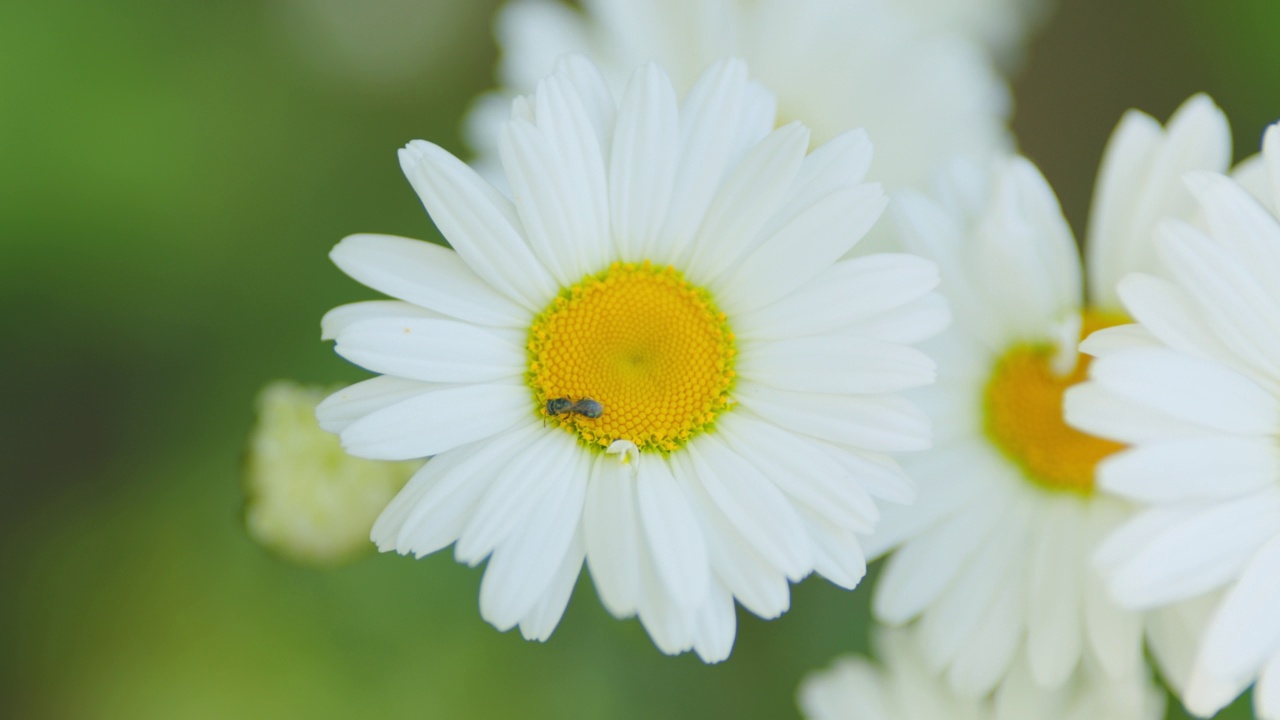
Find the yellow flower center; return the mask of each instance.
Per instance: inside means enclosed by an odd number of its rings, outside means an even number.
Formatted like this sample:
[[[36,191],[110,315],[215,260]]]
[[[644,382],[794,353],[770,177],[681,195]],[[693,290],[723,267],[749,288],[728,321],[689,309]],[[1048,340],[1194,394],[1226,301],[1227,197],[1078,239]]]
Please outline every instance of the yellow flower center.
[[[619,263],[564,290],[532,323],[527,346],[530,358],[527,379],[537,403],[536,412],[546,420],[580,436],[591,447],[606,448],[616,440],[630,441],[642,450],[672,451],[712,424],[719,413],[727,409],[734,376],[734,337],[709,295],[671,267],[655,268],[646,261],[642,264]],[[564,407],[580,402],[585,398],[599,403],[599,418]],[[547,401],[553,401],[554,413],[548,413]]]
[[[1086,379],[1090,357],[1079,353],[1075,367],[1067,374],[1055,373],[1050,365],[1056,348],[1046,345],[1019,345],[1008,351],[998,362],[985,391],[985,429],[988,436],[1014,462],[1020,466],[1030,481],[1045,488],[1091,495],[1094,488],[1094,470],[1099,461],[1125,446],[1083,433],[1066,425],[1063,418],[1063,394],[1067,388]],[[1087,309],[1083,316],[1081,339],[1097,330],[1128,322],[1128,318]]]

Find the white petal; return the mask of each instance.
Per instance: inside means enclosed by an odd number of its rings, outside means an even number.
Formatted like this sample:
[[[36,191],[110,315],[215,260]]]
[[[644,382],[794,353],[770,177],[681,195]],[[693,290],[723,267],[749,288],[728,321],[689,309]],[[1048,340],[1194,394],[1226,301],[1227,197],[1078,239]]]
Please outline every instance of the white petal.
[[[1214,675],[1206,671],[1193,671],[1187,688],[1182,697],[1183,705],[1195,716],[1206,718],[1214,716],[1247,688],[1250,679],[1229,679]]]
[[[915,344],[936,337],[952,323],[952,314],[947,301],[940,293],[933,292],[905,305],[870,319],[857,322],[844,328],[847,332],[886,342],[905,344]]]
[[[683,653],[693,646],[696,609],[678,606],[664,590],[662,581],[658,579],[653,560],[649,554],[647,545],[642,542],[640,546],[641,564],[641,577],[638,600],[638,618],[658,649],[668,655]]]
[[[751,612],[765,619],[777,617],[789,608],[789,594],[786,576],[768,562],[738,535],[738,531],[728,522],[702,486],[687,452],[680,452],[670,455],[673,474],[687,497],[703,531],[713,572],[738,601]]]
[[[1133,513],[1127,504],[1105,498],[1095,498],[1090,504],[1085,531],[1080,549],[1084,563],[1080,570],[1082,572],[1085,633],[1094,654],[1107,674],[1113,678],[1131,677],[1142,666],[1144,618],[1142,614],[1122,608],[1112,599],[1097,566],[1090,556],[1095,554],[1102,541]]]
[[[1280,221],[1241,186],[1226,176],[1215,173],[1201,171],[1186,174],[1183,179],[1202,207],[1212,236],[1221,246],[1235,255],[1275,297],[1280,283]]]
[[[784,339],[758,343],[743,342],[740,347],[736,370],[740,376],[786,390],[801,392],[853,394],[887,393],[930,384],[936,377],[935,364],[927,355],[910,347],[845,335],[823,335],[808,337]]]
[[[894,452],[928,449],[929,444],[929,419],[912,403],[896,395],[868,395],[864,396],[830,395],[784,391],[757,384],[742,382],[735,392],[737,399],[756,414],[794,431],[828,441],[847,444],[866,450]]]
[[[1159,503],[1230,498],[1264,488],[1280,474],[1280,456],[1273,441],[1268,439],[1227,436],[1214,436],[1148,443],[1113,454],[1097,467],[1098,485],[1111,492],[1146,503]]]
[[[1268,660],[1280,654],[1280,588],[1280,522],[1273,527],[1273,537],[1255,553],[1241,572],[1239,582],[1228,591],[1206,632],[1197,661],[1198,666],[1211,669],[1214,675],[1231,678],[1253,678]]]
[[[1254,690],[1254,699],[1255,709],[1259,720],[1280,720],[1280,652],[1277,652],[1263,669]]]
[[[619,256],[628,260],[640,260],[652,256],[667,214],[679,158],[679,118],[675,93],[667,76],[656,64],[648,63],[635,71],[623,96],[613,140],[608,179],[612,228]]]
[[[949,681],[959,694],[970,697],[988,694],[1003,679],[1020,644],[1026,606],[1017,583],[1009,582],[999,589],[974,628],[966,643],[965,651],[955,658],[948,673]]]
[[[1136,324],[1128,324],[1101,329],[1092,333],[1080,343],[1078,351],[1096,357],[1102,357],[1122,351],[1141,348],[1161,347],[1161,341],[1142,325]]]
[[[531,507],[524,527],[515,530],[494,549],[486,567],[480,590],[480,608],[482,617],[503,632],[512,627],[531,611],[551,585],[560,568],[564,565],[580,523],[590,458],[581,453],[574,468],[563,473]]]
[[[369,287],[391,296],[465,321],[502,327],[526,327],[531,319],[530,312],[496,290],[491,283],[481,279],[456,252],[430,243],[391,236],[362,234],[346,237],[330,252],[330,258],[345,273]]]
[[[876,317],[922,298],[939,284],[938,268],[933,262],[912,255],[900,254],[878,254],[837,262],[793,293],[775,302],[734,317],[734,332],[743,339],[771,339],[822,334]]]
[[[458,386],[441,386],[373,412],[352,423],[340,433],[343,447],[351,454],[372,459],[398,460],[431,456],[460,445],[495,435],[512,427],[530,413],[530,392],[524,385],[477,384]]]
[[[1185,215],[1189,197],[1181,182],[1184,173],[1194,170],[1225,171],[1231,155],[1231,133],[1225,116],[1206,95],[1196,95],[1184,103],[1169,120],[1167,132],[1161,133],[1157,123],[1131,120],[1131,124],[1144,126],[1132,128],[1127,140],[1135,145],[1132,154],[1113,157],[1110,146],[1101,171],[1107,174],[1112,166],[1127,161],[1130,167],[1116,170],[1113,176],[1101,175],[1094,198],[1094,208],[1110,207],[1090,227],[1089,244],[1098,246],[1090,253],[1106,255],[1106,262],[1090,262],[1090,275],[1096,284],[1090,288],[1095,303],[1106,308],[1115,308],[1112,288],[1120,277],[1131,271],[1151,272],[1157,269],[1151,231],[1159,217]]]
[[[666,462],[659,458],[641,463],[636,484],[636,504],[644,537],[658,577],[669,596],[679,605],[690,608],[698,607],[706,598],[710,575],[709,562],[701,531],[685,497],[676,483]]]
[[[1230,355],[1196,306],[1196,301],[1185,289],[1164,279],[1138,273],[1124,277],[1118,288],[1119,295],[1132,317],[1149,332],[1169,347],[1195,357],[1226,358]]]
[[[557,289],[553,279],[534,257],[527,244],[519,217],[509,200],[468,165],[433,143],[415,139],[398,153],[402,169],[442,234],[471,269],[493,287],[532,311],[539,311]]]
[[[1083,382],[1068,388],[1064,394],[1064,415],[1067,424],[1090,434],[1128,444],[1137,444],[1149,441],[1202,436],[1212,432],[1208,428],[1173,416],[1163,411],[1118,395],[1096,382]],[[1114,358],[1096,360],[1091,368]]]
[[[1027,649],[1033,675],[1039,684],[1046,687],[1059,687],[1068,679],[1079,660],[1082,647],[1082,588],[1084,520],[1082,509],[1075,498],[1052,498],[1043,509],[1037,521],[1035,545],[1030,563],[1027,628]]]
[[[984,543],[961,580],[939,598],[924,616],[921,628],[925,649],[934,666],[939,668],[950,663],[965,650],[965,644],[1003,587],[1011,583],[1026,581],[1019,575],[1027,557],[1029,531],[1026,508],[1011,508],[1004,522],[996,525],[993,535]]]
[[[442,453],[431,459],[410,483],[424,486],[412,504],[400,512],[393,501],[375,523],[371,537],[382,551],[393,549],[402,554],[412,553],[419,558],[437,551],[456,541],[495,476],[529,448],[540,428],[538,423],[530,423],[519,429]],[[408,485],[400,495],[407,495],[412,488]]]
[[[1043,340],[1046,329],[1082,305],[1080,264],[1075,242],[1051,188],[1035,166],[1024,158],[1014,157],[1000,175],[990,211],[977,228],[971,263],[988,311],[999,317],[1011,340]]]
[[[1189,598],[1220,586],[1238,575],[1250,556],[1280,525],[1280,493],[1263,493],[1216,505],[1199,512],[1155,537],[1131,559],[1115,568],[1111,589],[1118,601],[1129,607],[1142,608]]]
[[[815,441],[816,445],[846,470],[870,496],[875,498],[899,505],[911,505],[917,497],[917,490],[915,484],[895,459],[887,455],[837,446],[820,441]]]
[[[1113,677],[1125,677],[1135,672],[1142,665],[1143,630],[1142,614],[1119,607],[1110,596],[1101,580],[1090,578],[1085,582],[1084,611],[1087,636],[1094,653],[1108,674]],[[1092,568],[1086,568],[1084,572],[1093,572]]]
[[[745,257],[739,266],[711,286],[725,311],[736,315],[763,307],[784,297],[811,281],[853,247],[877,220],[888,201],[879,185],[867,184],[838,190],[817,202],[766,239]]]
[[[1133,108],[1124,113],[1108,141],[1095,183],[1085,250],[1091,301],[1100,307],[1114,309],[1119,305],[1115,287],[1125,273],[1136,269],[1141,265],[1128,256],[1147,242],[1147,258],[1155,253],[1149,237],[1127,238],[1132,226],[1131,219],[1133,191],[1141,186],[1164,132],[1157,120]]]
[[[969,440],[956,445],[936,448],[929,453],[911,458],[904,465],[910,476],[916,479],[919,486],[917,501],[908,507],[881,506],[881,520],[874,535],[862,541],[869,558],[877,558],[910,538],[916,537],[953,513],[968,513],[963,509],[971,502],[990,504],[984,497],[992,493],[992,482],[1006,480],[1011,472],[1007,461],[985,442]]]
[[[760,231],[779,209],[785,199],[787,190],[798,172],[809,143],[809,132],[802,124],[791,123],[775,131],[752,148],[741,162],[731,170],[709,206],[705,219],[687,253],[680,264],[691,279],[699,285],[708,285],[752,248]]]
[[[1265,287],[1261,286],[1251,271],[1224,249],[1206,238],[1198,231],[1184,223],[1165,221],[1160,226],[1158,239],[1161,256],[1176,281],[1194,295],[1200,308],[1220,339],[1251,366],[1273,379],[1280,378],[1280,303]]]
[[[580,527],[572,540],[569,548],[549,587],[530,611],[519,623],[522,635],[526,640],[543,641],[548,639],[563,615],[581,570],[584,558],[584,547]]]
[[[572,87],[590,122],[594,134],[599,142],[603,158],[608,158],[616,122],[617,104],[608,86],[608,82],[599,69],[586,55],[573,53],[562,55],[556,60],[554,73],[564,79]]]
[[[682,144],[679,163],[665,225],[649,259],[660,265],[674,262],[692,240],[704,218],[708,207],[728,168],[735,150],[735,134],[747,89],[748,78],[745,64],[739,59],[719,62],[703,73],[686,98],[680,110]]]
[[[863,129],[853,129],[840,134],[817,148],[805,158],[792,186],[786,201],[771,224],[772,229],[777,229],[823,198],[840,189],[862,184],[872,161],[873,151],[871,141]]]
[[[615,617],[628,617],[636,612],[641,570],[639,545],[641,541],[638,511],[636,507],[635,473],[614,458],[598,455],[595,460],[585,503],[583,523],[588,566],[602,603]]]
[[[564,224],[549,224],[549,228],[565,233],[552,240],[568,246],[577,257],[578,266],[584,269],[581,274],[605,269],[613,254],[608,213],[608,192],[606,182],[606,162],[601,143],[609,139],[598,137],[582,98],[568,79],[557,75],[540,81],[536,97],[537,136],[545,143],[544,149],[551,164],[540,168],[543,174],[528,178],[534,182],[551,186],[554,195],[545,198],[556,205],[542,204],[538,209],[544,218],[550,216],[559,217]],[[523,213],[528,210],[517,193],[517,207]]]
[[[732,596],[719,580],[713,580],[710,585],[707,598],[699,609],[695,621],[694,649],[705,663],[718,663],[728,658],[731,652],[736,632],[736,614]]]
[[[1191,357],[1165,348],[1141,348],[1099,359],[1090,366],[1090,378],[1114,394],[1178,418],[1231,433],[1250,434],[1272,434],[1280,430],[1280,410],[1276,398],[1248,379],[1213,362]]]
[[[336,352],[347,360],[374,372],[430,382],[461,383],[480,382],[522,377],[527,361],[525,349],[477,326],[456,321],[428,318],[406,318],[384,317],[363,320],[347,326],[337,338]]]
[[[831,522],[824,517],[805,507],[798,507],[798,511],[804,523],[812,544],[814,571],[823,576],[839,587],[850,590],[854,589],[866,574],[867,566],[865,555],[857,538],[854,533]]]
[[[564,487],[570,473],[575,473],[584,450],[566,433],[558,429],[550,429],[538,434],[528,447],[524,457],[510,463],[498,473],[477,505],[455,547],[455,556],[460,562],[475,565],[514,532],[525,525],[542,498],[557,484]]]
[[[882,622],[897,625],[913,619],[933,603],[958,578],[962,584],[972,559],[991,536],[1003,513],[1008,509],[1007,504],[996,498],[993,503],[977,503],[939,522],[918,536],[908,540],[890,557],[876,586],[873,608],[876,618]]]
[[[513,118],[504,128],[500,141],[500,156],[514,196],[517,210],[533,252],[561,287],[572,285],[588,274],[601,271],[602,265],[588,265],[576,242],[586,243],[592,256],[603,255],[608,238],[605,230],[593,237],[586,237],[594,221],[602,218],[577,205],[572,174],[573,167],[565,159],[554,154],[552,144],[540,130],[527,121]],[[584,147],[587,141],[579,139]]]
[[[367,319],[380,318],[447,318],[447,316],[411,303],[394,300],[377,300],[352,303],[339,306],[332,309],[323,316],[321,322],[321,340],[333,340],[350,325]]]
[[[790,503],[764,475],[712,435],[704,435],[689,443],[685,449],[698,473],[697,482],[728,523],[736,529],[743,540],[790,579],[795,582],[812,571],[812,562],[808,540],[801,522]]]
[[[864,533],[871,532],[879,515],[874,502],[855,477],[830,456],[808,441],[766,421],[759,420],[742,413],[728,413],[719,419],[717,430],[733,450],[791,498],[844,529]]]
[[[333,393],[317,405],[316,414],[320,427],[329,432],[340,433],[347,429],[351,424],[372,413],[439,388],[441,386],[393,376],[380,376],[356,383]]]

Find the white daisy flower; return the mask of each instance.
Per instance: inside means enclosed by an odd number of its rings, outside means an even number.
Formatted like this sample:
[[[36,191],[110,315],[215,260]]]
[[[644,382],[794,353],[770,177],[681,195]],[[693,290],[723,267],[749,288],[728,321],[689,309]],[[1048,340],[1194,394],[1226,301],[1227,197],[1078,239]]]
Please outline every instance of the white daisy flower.
[[[1138,273],[1124,278],[1119,291],[1126,307],[1138,323],[1090,338],[1083,348],[1096,356],[1087,382],[1068,395],[1068,418],[1073,424],[1135,446],[1105,461],[1098,470],[1101,486],[1146,508],[1106,542],[1097,556],[1116,597],[1128,607],[1147,608],[1178,602],[1217,588],[1226,590],[1204,631],[1183,698],[1191,712],[1210,716],[1256,682],[1254,701],[1259,718],[1280,719],[1280,441],[1280,167],[1280,124],[1266,131],[1262,164],[1251,163],[1251,178],[1268,177],[1269,190],[1259,199],[1234,180],[1217,173],[1188,173],[1184,179],[1203,212],[1203,230],[1175,219],[1161,225],[1157,243],[1167,279]]]
[[[935,449],[904,462],[920,489],[920,500],[912,509],[886,507],[878,533],[864,544],[872,557],[896,548],[875,591],[874,611],[881,621],[896,625],[920,618],[925,657],[962,693],[977,697],[990,691],[1022,661],[1039,687],[1058,688],[1069,682],[1083,658],[1116,679],[1141,677],[1143,617],[1116,606],[1088,560],[1101,537],[1130,513],[1125,502],[1095,492],[1095,463],[1123,446],[1069,429],[1062,418],[1062,392],[1085,377],[1087,361],[1075,352],[1080,339],[1096,329],[1124,322],[1110,286],[1123,270],[1146,263],[1149,228],[1163,210],[1182,202],[1182,190],[1166,173],[1183,167],[1224,167],[1229,157],[1229,130],[1220,111],[1204,96],[1186,102],[1165,128],[1139,112],[1126,115],[1115,132],[1100,171],[1091,225],[1087,294],[1076,244],[1050,187],[1031,163],[1021,157],[1000,161],[989,174],[971,166],[956,165],[937,202],[909,192],[895,200],[895,209],[908,245],[938,261],[956,320],[932,350],[944,362],[937,384],[915,395],[936,422]]]
[[[945,679],[934,673],[911,629],[879,629],[874,640],[882,667],[856,655],[838,658],[829,669],[810,674],[801,684],[797,701],[807,720],[1155,720],[1164,716],[1165,702],[1164,694],[1148,679],[1141,683],[1116,682],[1092,665],[1059,689],[1047,690],[1035,684],[1023,663],[992,697],[975,698],[957,694]]]
[[[688,89],[708,64],[725,57],[744,57],[756,78],[777,95],[778,116],[805,123],[817,145],[851,128],[864,128],[876,142],[876,162],[871,176],[890,189],[925,186],[944,159],[958,153],[981,157],[1012,145],[1005,126],[1011,107],[1009,91],[984,49],[964,36],[937,28],[926,29],[898,0],[705,0],[693,2],[686,0],[585,0],[581,12],[558,0],[514,0],[500,11],[496,25],[501,54],[498,76],[503,89],[480,100],[469,118],[469,141],[479,154],[478,167],[492,167],[498,154],[494,127],[505,121],[510,95],[528,93],[564,52],[583,52],[598,62],[616,95],[634,66],[653,59],[669,70],[678,89]]]
[[[334,395],[318,409],[320,420],[356,456],[392,459],[434,456],[379,518],[372,535],[379,548],[422,557],[454,543],[458,560],[473,565],[489,559],[479,597],[482,616],[502,631],[518,624],[526,638],[545,639],[558,623],[585,558],[604,604],[617,617],[637,616],[664,653],[695,650],[708,662],[727,657],[735,634],[734,600],[765,619],[788,609],[789,585],[815,570],[843,587],[855,587],[866,567],[854,532],[868,532],[877,520],[876,497],[908,502],[914,489],[887,454],[927,447],[929,419],[895,392],[933,381],[931,359],[906,345],[938,331],[948,320],[932,263],[909,255],[883,255],[840,261],[878,217],[887,202],[879,186],[863,182],[872,148],[860,130],[842,135],[806,156],[810,132],[795,122],[775,129],[772,100],[749,82],[744,62],[728,60],[709,69],[682,103],[657,65],[640,67],[616,107],[600,72],[585,58],[569,56],[529,99],[518,100],[499,144],[513,202],[440,147],[416,140],[400,153],[403,169],[452,250],[396,237],[358,235],[342,240],[331,256],[345,273],[397,299],[343,306],[326,315],[323,331],[343,357],[382,375]]]
[[[350,456],[343,451],[336,437],[318,427],[314,410],[330,389],[307,387],[283,380],[269,384],[258,396],[258,418],[250,437],[245,459],[244,488],[246,494],[245,523],[249,535],[260,544],[295,562],[323,565],[346,562],[369,550],[368,536],[375,519],[421,465],[421,461],[399,462],[374,461]]]

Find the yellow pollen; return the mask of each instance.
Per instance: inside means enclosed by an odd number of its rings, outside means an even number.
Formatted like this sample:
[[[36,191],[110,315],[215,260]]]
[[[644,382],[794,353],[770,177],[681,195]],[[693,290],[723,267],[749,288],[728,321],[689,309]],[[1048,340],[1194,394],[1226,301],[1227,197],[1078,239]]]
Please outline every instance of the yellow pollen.
[[[1050,366],[1056,349],[1048,345],[1018,345],[1007,352],[998,362],[985,391],[985,429],[988,436],[1010,459],[1020,466],[1030,481],[1045,488],[1088,495],[1093,493],[1095,466],[1105,457],[1121,449],[1124,445],[1085,434],[1066,425],[1063,419],[1063,395],[1066,389],[1086,378],[1090,357],[1080,353],[1072,371],[1064,375],[1055,373]],[[1081,339],[1097,330],[1129,322],[1125,317],[1087,309],[1083,315]]]
[[[536,400],[536,412],[547,421],[578,435],[588,446],[603,450],[617,440],[628,440],[642,450],[672,451],[682,446],[690,437],[712,425],[718,414],[727,409],[734,376],[735,339],[709,295],[671,267],[656,268],[646,261],[642,264],[619,263],[564,290],[533,322],[528,340],[529,365],[527,379]],[[586,397],[598,402],[604,411],[595,419],[575,412],[547,415],[546,401],[562,397],[574,403]]]

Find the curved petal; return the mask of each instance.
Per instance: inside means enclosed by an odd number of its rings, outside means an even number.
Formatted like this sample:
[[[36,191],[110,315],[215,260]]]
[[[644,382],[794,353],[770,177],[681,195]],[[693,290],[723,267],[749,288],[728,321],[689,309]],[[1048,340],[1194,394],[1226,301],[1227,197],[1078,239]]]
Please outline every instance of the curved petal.
[[[845,335],[824,335],[810,337],[783,339],[762,343],[743,343],[735,365],[739,375],[777,388],[799,392],[853,394],[889,393],[930,384],[936,379],[935,363],[924,353],[906,346]]]
[[[938,266],[931,261],[908,254],[878,254],[836,262],[795,292],[768,305],[734,316],[733,323],[734,332],[745,340],[796,337],[829,333],[857,322],[873,318],[919,299],[939,285]]]
[[[391,296],[468,322],[503,327],[527,327],[532,318],[531,313],[481,279],[456,252],[430,243],[393,236],[362,234],[346,237],[330,252],[330,257],[341,270],[366,286]]]
[[[563,473],[530,508],[525,525],[513,531],[496,546],[486,567],[480,590],[480,607],[482,617],[499,629],[506,631],[531,612],[550,587],[558,572],[568,558],[573,540],[579,529],[591,458],[581,453],[574,467]]]
[[[402,554],[412,553],[419,558],[435,552],[456,541],[473,514],[475,508],[497,474],[529,449],[540,427],[536,421],[510,432],[442,453],[429,460],[376,521],[371,536],[381,551],[394,550]],[[404,507],[400,505],[402,497],[409,501]]]
[[[760,231],[779,209],[786,197],[786,192],[799,170],[809,143],[809,131],[798,123],[791,123],[774,131],[749,150],[743,160],[730,171],[711,202],[702,225],[680,264],[687,276],[700,285],[706,285],[715,280],[753,246]]]
[[[447,316],[411,303],[395,300],[375,300],[345,304],[334,308],[325,313],[321,321],[321,339],[325,341],[333,340],[348,327],[363,320],[377,318],[447,318]]]
[[[613,458],[601,454],[596,457],[585,500],[583,523],[587,562],[598,593],[607,610],[616,617],[627,617],[636,613],[641,579],[641,532],[636,501],[635,472]]]
[[[878,219],[888,201],[879,185],[866,184],[838,190],[815,203],[761,243],[744,258],[741,264],[711,285],[717,299],[724,309],[733,316],[761,308],[795,291],[816,277],[852,248]]]
[[[678,606],[693,608],[702,604],[707,596],[710,572],[706,549],[701,530],[666,462],[659,457],[640,463],[636,484],[636,505],[644,538],[658,578],[667,593]]]
[[[894,395],[831,395],[793,392],[742,382],[735,392],[737,400],[753,412],[791,430],[817,438],[873,451],[896,452],[928,449],[929,445],[930,419],[908,400]]]
[[[353,423],[370,414],[440,387],[441,386],[393,376],[380,376],[356,383],[333,393],[320,402],[316,409],[316,417],[321,428],[331,433],[341,433]]]
[[[522,305],[526,310],[539,311],[555,294],[557,286],[545,267],[536,260],[527,243],[519,217],[509,200],[462,161],[433,143],[416,139],[399,152],[402,169],[442,234],[472,270],[489,284]]]
[[[578,462],[585,451],[564,431],[554,428],[543,430],[528,447],[527,456],[509,464],[496,475],[463,530],[455,547],[455,555],[459,561],[474,565],[481,561],[514,532],[525,525],[534,509],[546,494],[559,485],[563,488],[568,474],[578,472]]]
[[[679,161],[680,122],[676,95],[668,77],[656,64],[648,63],[635,71],[624,93],[613,138],[608,180],[611,222],[618,255],[627,260],[642,260],[653,255],[666,218]]]
[[[456,321],[427,318],[371,318],[351,324],[337,337],[336,352],[347,360],[374,372],[430,382],[461,383],[494,381],[506,378],[519,379],[526,370],[526,350],[476,326]]]
[[[446,386],[430,390],[371,413],[352,423],[341,432],[342,445],[351,454],[372,459],[398,460],[427,457],[464,444],[495,435],[512,427],[530,413],[530,394],[528,388],[520,385],[477,384],[460,386]]]

